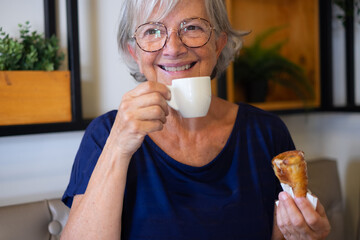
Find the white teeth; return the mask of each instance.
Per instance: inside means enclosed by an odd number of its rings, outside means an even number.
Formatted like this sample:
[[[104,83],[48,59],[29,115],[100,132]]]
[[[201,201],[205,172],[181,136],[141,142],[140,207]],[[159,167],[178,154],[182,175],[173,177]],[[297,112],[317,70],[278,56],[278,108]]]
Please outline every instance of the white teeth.
[[[189,64],[187,65],[186,65],[178,67],[169,67],[163,66],[163,69],[167,71],[174,72],[179,71],[183,71],[188,69],[192,66]]]

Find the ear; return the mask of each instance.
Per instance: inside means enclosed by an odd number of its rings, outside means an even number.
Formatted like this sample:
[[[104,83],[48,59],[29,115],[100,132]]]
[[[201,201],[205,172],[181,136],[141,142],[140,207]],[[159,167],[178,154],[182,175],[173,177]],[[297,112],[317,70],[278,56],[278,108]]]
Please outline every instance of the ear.
[[[219,57],[223,49],[226,45],[228,40],[228,37],[226,33],[225,32],[221,32],[219,37],[216,40],[216,50],[217,58]]]
[[[129,44],[127,44],[127,48],[130,54],[134,60],[138,63],[138,58],[136,54],[136,49],[134,48],[137,48]]]

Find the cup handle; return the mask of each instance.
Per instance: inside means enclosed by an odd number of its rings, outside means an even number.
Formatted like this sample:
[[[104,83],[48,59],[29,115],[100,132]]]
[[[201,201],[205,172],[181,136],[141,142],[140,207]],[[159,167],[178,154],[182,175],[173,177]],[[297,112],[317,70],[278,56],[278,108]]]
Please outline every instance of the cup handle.
[[[167,86],[171,93],[171,99],[168,101],[167,102],[170,107],[177,111],[179,110],[179,108],[176,103],[176,101],[174,95],[174,87],[172,86]]]

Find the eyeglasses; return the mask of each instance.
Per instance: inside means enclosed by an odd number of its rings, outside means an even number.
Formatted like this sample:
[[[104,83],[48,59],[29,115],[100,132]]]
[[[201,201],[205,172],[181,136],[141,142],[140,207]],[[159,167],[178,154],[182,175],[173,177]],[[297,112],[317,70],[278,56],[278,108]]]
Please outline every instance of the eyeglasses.
[[[133,36],[139,48],[146,52],[155,52],[161,50],[166,44],[169,38],[172,29],[168,29],[163,23],[159,22],[149,22],[141,25],[137,27]],[[205,19],[201,18],[188,18],[190,19],[185,19],[179,24],[179,28],[174,30],[177,30],[177,35],[185,46],[191,48],[198,48],[203,46],[207,44],[211,37],[213,28],[209,21]]]

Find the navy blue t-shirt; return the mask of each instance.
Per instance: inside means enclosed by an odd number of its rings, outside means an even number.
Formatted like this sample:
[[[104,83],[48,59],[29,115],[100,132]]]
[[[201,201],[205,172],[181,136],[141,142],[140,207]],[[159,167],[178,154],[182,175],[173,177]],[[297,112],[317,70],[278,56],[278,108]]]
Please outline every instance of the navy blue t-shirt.
[[[286,127],[280,119],[274,115],[245,104],[240,104],[235,124],[231,134],[225,146],[216,158],[206,165],[201,167],[194,167],[180,163],[168,155],[161,149],[147,136],[139,149],[133,156],[129,166],[124,201],[122,221],[122,239],[190,240],[195,239],[217,240],[222,239],[270,239],[272,231],[274,203],[281,188],[271,166],[272,157],[284,151],[295,149],[292,139]],[[112,111],[92,121],[87,129],[74,162],[70,182],[63,196],[63,201],[67,206],[71,207],[73,196],[84,193],[93,170],[100,155],[115,119],[116,111]]]

